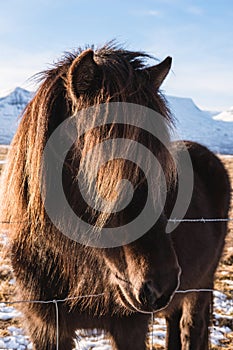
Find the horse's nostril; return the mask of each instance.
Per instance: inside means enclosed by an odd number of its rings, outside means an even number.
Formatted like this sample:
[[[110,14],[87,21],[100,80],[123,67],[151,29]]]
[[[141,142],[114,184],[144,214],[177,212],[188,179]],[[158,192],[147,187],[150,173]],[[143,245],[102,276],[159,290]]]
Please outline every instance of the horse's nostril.
[[[156,294],[158,294],[153,286],[153,282],[150,280],[148,281],[146,281],[142,286],[139,293],[139,299],[141,303],[141,304],[146,305],[150,305],[152,306],[155,302],[158,297],[160,297]]]
[[[177,285],[177,280],[174,280],[174,283],[168,286],[164,286],[163,289],[157,288],[160,286],[154,284],[152,280],[147,280],[149,281],[144,282],[139,292],[139,299],[140,303],[144,306],[151,307],[154,309],[160,309],[165,307],[169,302],[174,294],[175,289],[176,291]]]

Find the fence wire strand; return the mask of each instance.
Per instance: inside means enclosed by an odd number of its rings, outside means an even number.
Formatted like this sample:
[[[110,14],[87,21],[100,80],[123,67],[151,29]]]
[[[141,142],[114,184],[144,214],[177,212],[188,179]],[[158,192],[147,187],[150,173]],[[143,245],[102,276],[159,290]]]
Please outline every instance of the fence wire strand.
[[[56,350],[59,350],[59,315],[58,302],[55,300],[53,300],[53,302],[55,306],[56,322]]]
[[[198,222],[206,223],[211,222],[226,222],[233,221],[233,218],[205,218],[201,217],[203,218],[196,218],[178,219],[176,218],[172,219],[168,219],[168,222],[178,223],[187,222],[193,223]]]
[[[201,217],[203,218],[184,218],[186,219],[175,218],[169,219],[166,221],[174,223],[187,223],[185,222],[195,223],[202,222],[200,223],[217,222],[228,222],[233,221],[233,218],[229,217],[230,218],[207,218]],[[25,222],[23,221],[16,221],[18,222],[10,221],[0,221],[0,224],[19,224]]]

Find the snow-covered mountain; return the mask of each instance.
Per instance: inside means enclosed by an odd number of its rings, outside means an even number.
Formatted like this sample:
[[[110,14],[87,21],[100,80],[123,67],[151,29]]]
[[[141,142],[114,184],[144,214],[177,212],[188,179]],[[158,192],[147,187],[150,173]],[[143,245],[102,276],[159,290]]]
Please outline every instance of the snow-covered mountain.
[[[227,122],[222,118],[215,119],[215,115],[219,116],[225,112],[218,114],[218,112],[203,111],[196,106],[192,99],[169,96],[167,98],[170,108],[176,119],[176,127],[179,138],[198,142],[208,147],[214,152],[224,154],[233,154],[233,122]]]
[[[217,112],[203,111],[196,106],[192,99],[171,96],[167,96],[168,103],[171,111],[175,117],[178,137],[183,139],[197,141],[207,146],[215,152],[225,154],[233,154],[233,107],[226,111],[221,113]],[[20,114],[33,95],[33,93],[17,87],[13,92],[4,98],[0,98],[0,144],[8,144],[10,143],[15,132],[18,124]]]
[[[11,141],[17,128],[19,120],[19,117],[27,103],[28,103],[34,94],[19,87],[17,87],[14,91],[5,97],[0,98],[0,144],[9,144]]]

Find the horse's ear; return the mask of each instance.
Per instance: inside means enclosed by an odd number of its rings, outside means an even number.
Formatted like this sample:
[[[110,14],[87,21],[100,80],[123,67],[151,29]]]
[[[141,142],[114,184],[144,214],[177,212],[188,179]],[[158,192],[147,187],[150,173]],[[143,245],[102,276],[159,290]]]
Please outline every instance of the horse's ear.
[[[148,73],[151,81],[157,89],[160,87],[170,70],[172,62],[172,58],[168,56],[165,60],[158,64],[154,66],[147,68],[146,70]]]
[[[75,58],[70,67],[67,74],[67,88],[71,96],[76,97],[85,93],[90,90],[96,75],[98,68],[98,66],[94,60],[94,53],[92,49],[88,49],[83,52],[76,58]]]

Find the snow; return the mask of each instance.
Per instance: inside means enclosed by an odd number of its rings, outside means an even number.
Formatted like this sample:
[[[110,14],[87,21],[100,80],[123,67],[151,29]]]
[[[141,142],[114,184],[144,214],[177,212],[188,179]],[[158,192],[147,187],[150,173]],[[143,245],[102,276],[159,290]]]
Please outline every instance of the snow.
[[[0,320],[1,320],[5,321],[10,320],[14,318],[20,317],[21,315],[16,309],[12,307],[8,307],[3,303],[1,303],[0,306]]]
[[[220,113],[213,117],[215,118],[212,119],[217,120],[221,120],[227,122],[233,122],[233,106],[226,111],[224,111]]]
[[[177,131],[179,136],[174,138],[180,138],[199,142],[209,147],[212,151],[223,154],[233,154],[232,139],[233,141],[233,107],[226,111],[221,112],[205,111],[197,107],[191,98],[185,98],[170,96],[166,96],[171,110],[176,120]],[[9,95],[0,99],[0,144],[9,144],[17,128],[20,114],[33,95],[33,93],[18,87]]]
[[[98,334],[99,333],[98,331],[96,335],[95,332],[87,338],[86,337],[82,337],[77,331],[77,338],[75,341],[75,349],[80,350],[87,350],[91,349],[100,350],[111,350],[112,348],[108,339],[106,339],[103,333]]]
[[[210,336],[211,343],[216,346],[221,346],[220,340],[224,340],[225,338],[225,334],[231,332],[231,329],[228,327],[213,327],[213,329],[211,329]]]
[[[156,344],[161,346],[165,347],[166,328],[166,326],[165,319],[159,318],[155,318],[154,321],[152,330],[149,334],[149,339],[150,343]]]
[[[229,300],[225,294],[221,292],[217,291],[215,291],[214,294],[214,315],[216,319],[221,318],[229,319],[233,319],[233,299]],[[223,314],[222,315],[222,310],[224,310]]]
[[[26,350],[31,350],[33,349],[32,344],[30,344],[29,338],[24,336],[22,330],[16,327],[10,326],[12,327],[8,327],[8,330],[11,334],[11,336],[4,337],[0,339],[0,349],[9,349]]]

